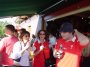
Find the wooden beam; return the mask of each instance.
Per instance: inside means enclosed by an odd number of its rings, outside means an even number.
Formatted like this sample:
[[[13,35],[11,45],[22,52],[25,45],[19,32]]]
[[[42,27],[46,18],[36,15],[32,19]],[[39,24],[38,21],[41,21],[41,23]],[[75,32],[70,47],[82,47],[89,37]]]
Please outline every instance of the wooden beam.
[[[57,11],[45,16],[46,17],[44,17],[46,21],[54,20],[60,18],[68,16],[82,12],[90,10],[90,0],[83,0],[77,3],[62,9],[60,9]]]

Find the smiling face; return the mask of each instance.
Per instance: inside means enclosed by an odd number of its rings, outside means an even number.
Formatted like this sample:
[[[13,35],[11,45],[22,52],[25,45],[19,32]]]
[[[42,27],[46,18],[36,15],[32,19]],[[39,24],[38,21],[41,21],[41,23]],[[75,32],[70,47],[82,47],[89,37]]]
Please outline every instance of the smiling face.
[[[26,33],[23,37],[23,40],[25,40],[29,41],[30,36],[27,34]]]
[[[44,31],[40,31],[39,36],[39,38],[43,40],[44,38],[45,40],[45,32]]]
[[[28,40],[29,42],[30,37],[30,33],[27,31],[25,31],[21,33],[20,38],[22,42],[23,40],[25,44]]]

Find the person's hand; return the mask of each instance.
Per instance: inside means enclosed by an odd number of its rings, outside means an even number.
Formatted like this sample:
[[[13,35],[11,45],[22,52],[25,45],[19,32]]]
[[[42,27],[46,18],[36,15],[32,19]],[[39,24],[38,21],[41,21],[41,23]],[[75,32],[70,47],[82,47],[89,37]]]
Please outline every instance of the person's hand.
[[[26,46],[25,47],[27,50],[30,46],[30,42],[27,42]]]
[[[60,59],[61,57],[62,59],[62,57],[64,53],[64,52],[59,50],[59,51],[56,52],[56,57]]]
[[[44,47],[42,44],[40,47],[40,51],[41,51],[45,48]]]
[[[60,52],[56,52],[56,58],[60,58]]]
[[[23,54],[25,50],[29,49],[30,45],[30,42],[27,42],[26,46],[20,51],[21,56]]]
[[[36,48],[33,44],[32,49],[33,52],[34,50],[35,52]]]
[[[75,33],[75,34],[77,37],[78,41],[79,41],[81,46],[85,46],[89,44],[89,38],[83,34],[81,33],[76,29],[74,29]]]
[[[74,29],[74,35],[77,35],[78,30],[76,29]]]
[[[59,52],[56,53],[57,58],[61,58],[61,53]]]

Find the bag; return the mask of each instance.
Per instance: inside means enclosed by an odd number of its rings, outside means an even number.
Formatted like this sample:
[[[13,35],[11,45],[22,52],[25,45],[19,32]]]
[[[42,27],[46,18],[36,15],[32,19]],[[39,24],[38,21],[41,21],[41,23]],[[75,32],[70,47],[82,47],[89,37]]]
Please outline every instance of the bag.
[[[50,58],[48,59],[45,58],[45,54],[43,50],[43,53],[45,61],[44,67],[49,67],[51,63],[50,60]]]
[[[12,59],[18,62],[20,62],[21,57],[17,59]]]
[[[50,64],[50,59],[45,59],[45,63],[44,67],[49,67],[51,63]]]
[[[56,63],[56,59],[53,55],[53,49],[51,47],[50,52],[50,61],[51,65],[57,64]]]
[[[29,55],[31,60],[32,59],[34,58],[34,52],[32,51],[31,50]]]

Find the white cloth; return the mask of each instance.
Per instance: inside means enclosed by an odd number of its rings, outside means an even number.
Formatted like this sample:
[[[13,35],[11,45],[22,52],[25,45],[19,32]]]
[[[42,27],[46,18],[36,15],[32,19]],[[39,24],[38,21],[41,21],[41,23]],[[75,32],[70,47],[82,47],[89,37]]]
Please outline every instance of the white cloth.
[[[41,45],[40,47],[40,51],[42,51],[44,49],[44,45]]]

